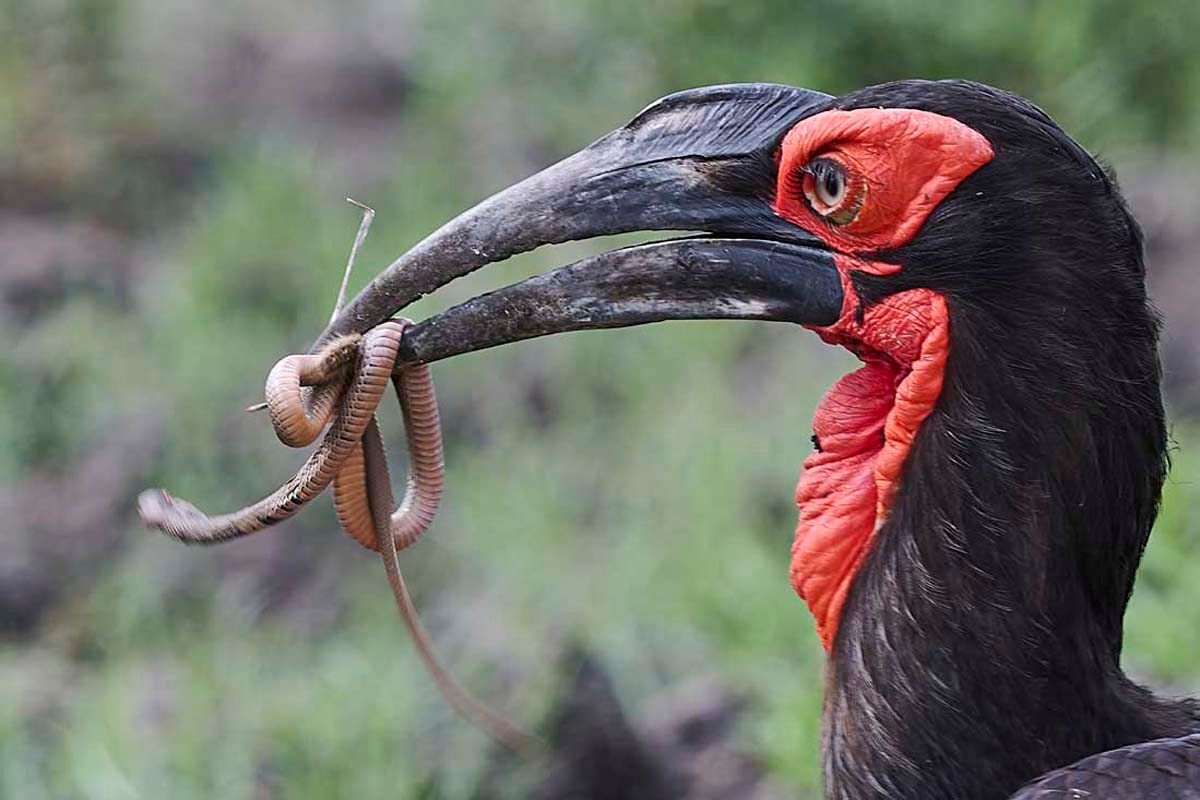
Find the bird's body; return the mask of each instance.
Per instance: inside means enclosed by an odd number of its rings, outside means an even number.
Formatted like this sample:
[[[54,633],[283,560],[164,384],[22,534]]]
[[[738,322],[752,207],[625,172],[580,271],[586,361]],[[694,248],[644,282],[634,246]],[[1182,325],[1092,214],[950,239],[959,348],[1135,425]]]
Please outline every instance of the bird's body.
[[[668,96],[593,145],[464,213],[400,259],[325,334],[329,337],[364,324],[465,271],[545,243],[643,229],[699,230],[726,237],[677,240],[612,251],[475,299],[414,327],[402,357],[426,361],[545,333],[683,318],[756,318],[800,323],[860,356],[865,365],[830,389],[814,418],[814,446],[799,484],[800,519],[792,556],[792,584],[809,605],[828,653],[823,737],[826,796],[833,798],[1004,798],[1045,774],[1107,750],[1107,758],[1046,777],[1100,798],[1127,784],[1112,763],[1191,757],[1200,718],[1195,702],[1162,700],[1125,677],[1120,665],[1123,615],[1158,506],[1167,463],[1156,316],[1146,298],[1141,235],[1112,178],[1041,110],[1015,95],[967,81],[900,81],[834,98],[788,87],[757,85],[713,87]],[[1196,791],[1195,770],[1162,775],[1157,796]]]
[[[1145,800],[1150,797],[1174,800],[1200,800],[1200,734],[1183,737],[1149,741],[1103,752],[1052,772],[1019,791],[1011,800],[1080,800],[1093,797],[1108,800]]]
[[[1200,731],[1195,703],[1159,700],[1126,678],[1120,668],[1122,621],[1134,574],[1157,510],[1166,457],[1155,318],[1144,292],[1140,235],[1109,177],[1042,113],[1015,97],[972,84],[908,83],[867,90],[838,102],[842,107],[912,105],[963,120],[989,139],[997,157],[964,180],[910,242],[889,257],[904,268],[859,289],[860,298],[885,304],[908,286],[935,291],[947,301],[950,334],[943,388],[908,454],[896,498],[853,582],[831,650],[827,683],[825,775],[831,797],[1001,798],[1043,773],[1108,749]]]
[[[688,230],[708,234],[610,251],[469,301],[409,329],[401,345],[401,360],[418,363],[553,332],[691,318],[760,319],[798,323],[859,355],[865,365],[833,386],[815,415],[814,445],[797,493],[802,511],[792,555],[792,584],[809,605],[828,654],[824,732],[825,791],[830,798],[1004,798],[1044,776],[1019,797],[1196,797],[1200,710],[1194,702],[1159,699],[1123,675],[1120,662],[1124,614],[1167,471],[1167,441],[1157,353],[1158,321],[1146,298],[1140,233],[1111,177],[1040,109],[1009,93],[966,81],[901,81],[834,97],[791,87],[757,84],[710,87],[668,96],[588,147],[461,214],[397,260],[334,320],[320,341],[370,329],[413,300],[460,275],[540,245],[637,230]]]

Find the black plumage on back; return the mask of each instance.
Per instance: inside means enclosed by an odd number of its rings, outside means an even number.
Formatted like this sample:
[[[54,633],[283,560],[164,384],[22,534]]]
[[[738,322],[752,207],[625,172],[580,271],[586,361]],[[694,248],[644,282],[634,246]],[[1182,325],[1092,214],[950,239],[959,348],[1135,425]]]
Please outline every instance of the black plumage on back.
[[[1142,800],[1146,798],[1169,798],[1173,800],[1200,800],[1200,734],[1176,739],[1166,739],[1133,745],[1086,758],[1068,767],[1054,771],[1015,794],[1011,800],[1061,800],[1073,798],[1104,798],[1108,800]]]

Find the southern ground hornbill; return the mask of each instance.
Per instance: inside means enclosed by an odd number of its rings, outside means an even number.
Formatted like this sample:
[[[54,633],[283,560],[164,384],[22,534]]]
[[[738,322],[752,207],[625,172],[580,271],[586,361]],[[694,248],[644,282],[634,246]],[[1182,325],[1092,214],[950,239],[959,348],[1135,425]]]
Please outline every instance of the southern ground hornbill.
[[[406,361],[427,361],[557,331],[624,326],[680,318],[760,319],[797,323],[854,352],[864,365],[835,384],[815,412],[813,443],[797,491],[801,517],[792,550],[791,582],[809,606],[828,654],[823,765],[828,797],[999,798],[1021,789],[1019,797],[1200,797],[1200,710],[1194,702],[1159,700],[1121,671],[1122,618],[1157,509],[1167,464],[1155,314],[1146,301],[1140,234],[1111,177],[1040,109],[1011,94],[971,82],[903,81],[838,97],[771,84],[711,87],[668,96],[592,145],[465,212],[400,258],[343,311],[321,338],[367,329],[458,275],[544,244],[637,230],[698,230],[702,235],[610,251],[466,302],[410,329],[401,352]]]

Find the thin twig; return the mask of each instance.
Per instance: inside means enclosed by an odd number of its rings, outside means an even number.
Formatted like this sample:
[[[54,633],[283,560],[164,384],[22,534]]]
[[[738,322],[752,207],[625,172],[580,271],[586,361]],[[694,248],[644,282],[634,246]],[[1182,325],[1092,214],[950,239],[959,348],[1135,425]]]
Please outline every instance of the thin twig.
[[[330,325],[336,319],[345,303],[348,283],[358,252],[371,226],[375,213],[374,209],[352,198],[346,197],[348,202],[362,209],[363,213],[362,219],[352,247],[349,256],[335,305],[330,318]]]
[[[347,197],[346,201],[363,210],[362,219],[351,249],[338,294],[330,319],[330,324],[338,316],[345,303],[348,282],[359,250],[364,241],[372,223],[375,213],[374,209],[352,198]],[[259,412],[266,409],[268,404],[263,401],[246,407],[245,411],[251,413]]]

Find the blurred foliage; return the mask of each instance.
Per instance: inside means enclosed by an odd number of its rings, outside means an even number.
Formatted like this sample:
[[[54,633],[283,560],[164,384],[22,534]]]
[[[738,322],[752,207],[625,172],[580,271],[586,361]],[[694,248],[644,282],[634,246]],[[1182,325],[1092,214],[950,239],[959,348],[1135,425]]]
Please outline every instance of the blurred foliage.
[[[322,505],[280,531],[222,550],[186,550],[136,528],[130,499],[140,485],[160,483],[210,509],[240,505],[294,468],[261,419],[240,413],[277,356],[303,347],[324,323],[357,219],[344,194],[375,204],[380,213],[361,259],[357,285],[454,212],[619,124],[652,99],[681,87],[744,80],[780,81],[836,92],[898,77],[968,77],[1004,86],[1038,101],[1089,147],[1104,152],[1193,148],[1200,139],[1200,55],[1189,38],[1200,22],[1196,2],[809,2],[420,2],[200,4],[138,0],[4,0],[0,20],[0,216],[82,231],[83,271],[60,270],[61,255],[5,289],[5,348],[0,360],[0,478],[19,502],[29,481],[57,474],[121,430],[161,424],[165,438],[120,500],[113,543],[93,552],[72,541],[37,574],[54,585],[36,625],[0,648],[0,797],[469,797],[487,762],[485,743],[443,707],[406,645],[377,563],[332,536],[331,509]],[[852,360],[784,327],[690,323],[529,343],[437,366],[449,434],[449,501],[430,538],[405,563],[447,658],[474,688],[530,721],[546,711],[556,682],[552,663],[563,637],[582,639],[600,653],[630,708],[690,674],[713,671],[754,697],[738,737],[789,793],[817,791],[822,653],[785,574],[794,513],[790,498],[816,397]],[[1200,433],[1180,426],[1175,470],[1128,620],[1128,665],[1155,683],[1195,687],[1194,631],[1200,626],[1199,519]],[[461,281],[415,309],[415,316],[581,254],[594,244],[554,247]],[[98,228],[122,243],[111,255],[87,245]],[[33,251],[14,240],[13,258]]]

